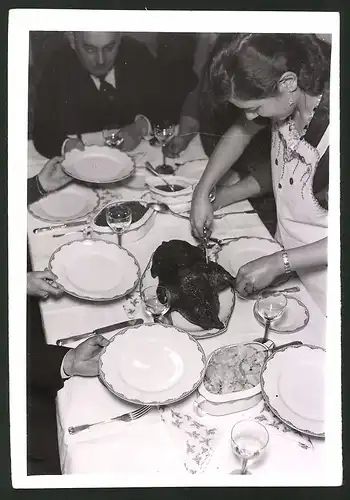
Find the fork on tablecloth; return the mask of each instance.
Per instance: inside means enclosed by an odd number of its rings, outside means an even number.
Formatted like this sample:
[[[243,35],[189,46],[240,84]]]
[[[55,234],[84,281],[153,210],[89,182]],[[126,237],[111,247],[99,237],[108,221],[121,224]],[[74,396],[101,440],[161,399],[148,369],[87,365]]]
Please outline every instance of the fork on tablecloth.
[[[129,422],[137,419],[141,417],[147,413],[152,409],[152,406],[144,405],[131,412],[111,418],[106,420],[93,423],[89,424],[85,424],[77,426],[72,426],[68,428],[68,432],[72,435],[97,425],[109,423],[114,421],[118,421]]]

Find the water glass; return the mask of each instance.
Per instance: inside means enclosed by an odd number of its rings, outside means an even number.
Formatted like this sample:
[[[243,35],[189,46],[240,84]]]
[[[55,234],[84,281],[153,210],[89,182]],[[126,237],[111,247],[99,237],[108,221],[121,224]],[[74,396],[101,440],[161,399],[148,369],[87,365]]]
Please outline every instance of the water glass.
[[[266,320],[273,321],[281,317],[287,304],[287,300],[286,296],[282,293],[276,292],[264,297],[264,294],[260,295],[257,301],[257,310],[260,315]]]
[[[155,138],[156,138],[163,148],[168,141],[174,136],[175,132],[175,125],[165,120],[163,123],[155,125],[153,129]],[[166,161],[166,157],[163,151],[163,163],[155,168],[158,171],[166,171],[167,166]]]
[[[158,321],[169,311],[170,307],[170,295],[167,289],[161,286],[156,285],[144,288],[141,292],[141,298],[144,304],[147,313],[153,317],[154,322]]]
[[[118,243],[121,247],[121,241],[122,233],[131,225],[132,219],[132,212],[130,208],[126,203],[121,201],[113,204],[107,207],[106,214],[106,219],[109,226],[118,236]]]
[[[241,469],[233,471],[232,474],[238,474],[242,475],[251,474],[247,469],[248,462],[258,458],[266,448],[269,441],[269,434],[265,426],[254,420],[242,420],[234,425],[231,431],[231,445],[233,453],[241,459]]]

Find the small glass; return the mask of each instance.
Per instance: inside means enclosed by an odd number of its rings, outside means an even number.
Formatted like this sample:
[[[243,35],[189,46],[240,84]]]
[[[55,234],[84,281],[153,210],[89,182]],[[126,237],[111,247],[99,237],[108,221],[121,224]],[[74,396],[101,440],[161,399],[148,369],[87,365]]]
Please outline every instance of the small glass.
[[[241,468],[232,472],[231,474],[238,474],[243,475],[252,474],[247,469],[248,462],[257,459],[265,449],[269,441],[269,434],[265,426],[254,420],[242,420],[234,425],[231,431],[231,445],[233,453],[241,459]]]
[[[168,291],[165,287],[154,285],[156,286],[150,286],[141,290],[141,297],[145,307],[147,313],[153,317],[154,322],[159,322],[164,315],[169,311],[170,307],[170,295]]]
[[[162,164],[156,167],[156,171],[163,174],[168,172],[168,167],[169,167],[166,163],[166,157],[164,153],[164,147],[169,140],[174,136],[175,132],[175,125],[165,120],[163,123],[155,125],[153,130],[154,132],[154,136],[162,146],[163,162]]]
[[[273,293],[265,297],[264,294],[260,295],[256,303],[257,311],[261,317],[265,319],[265,330],[263,338],[256,339],[256,341],[264,343],[267,341],[269,329],[272,321],[279,319],[283,314],[285,308],[287,304],[287,300],[286,296],[282,293]]]
[[[130,208],[126,203],[121,201],[113,204],[107,207],[106,214],[106,219],[109,226],[117,235],[118,241],[119,246],[122,246],[122,235],[125,230],[131,225],[132,219],[132,212]]]

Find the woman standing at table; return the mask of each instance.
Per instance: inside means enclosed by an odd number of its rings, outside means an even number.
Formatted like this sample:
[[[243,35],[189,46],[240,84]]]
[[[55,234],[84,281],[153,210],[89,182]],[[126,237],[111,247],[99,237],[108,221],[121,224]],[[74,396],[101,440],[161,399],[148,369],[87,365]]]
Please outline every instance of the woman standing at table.
[[[192,204],[191,219],[194,235],[202,237],[204,226],[210,227],[213,220],[213,208],[209,200],[209,192],[240,156],[256,133],[268,123],[272,128],[271,159],[271,170],[264,173],[261,168],[237,184],[217,191],[216,206],[222,206],[259,195],[269,182],[275,196],[277,212],[277,226],[276,239],[285,247],[282,251],[250,262],[241,267],[237,275],[237,289],[243,296],[267,286],[279,275],[296,271],[319,307],[326,315],[328,196],[328,143],[330,46],[313,35],[265,34],[242,34],[234,36],[213,58],[210,69],[210,87],[214,98],[225,102],[229,102],[244,110],[245,116],[228,130],[218,144],[195,191]]]

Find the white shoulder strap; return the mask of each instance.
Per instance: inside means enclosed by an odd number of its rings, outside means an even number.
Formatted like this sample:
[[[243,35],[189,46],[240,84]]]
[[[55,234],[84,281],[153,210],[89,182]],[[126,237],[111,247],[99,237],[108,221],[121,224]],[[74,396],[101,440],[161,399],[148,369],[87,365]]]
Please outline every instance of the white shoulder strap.
[[[321,139],[317,147],[319,153],[321,159],[329,146],[329,124]]]

